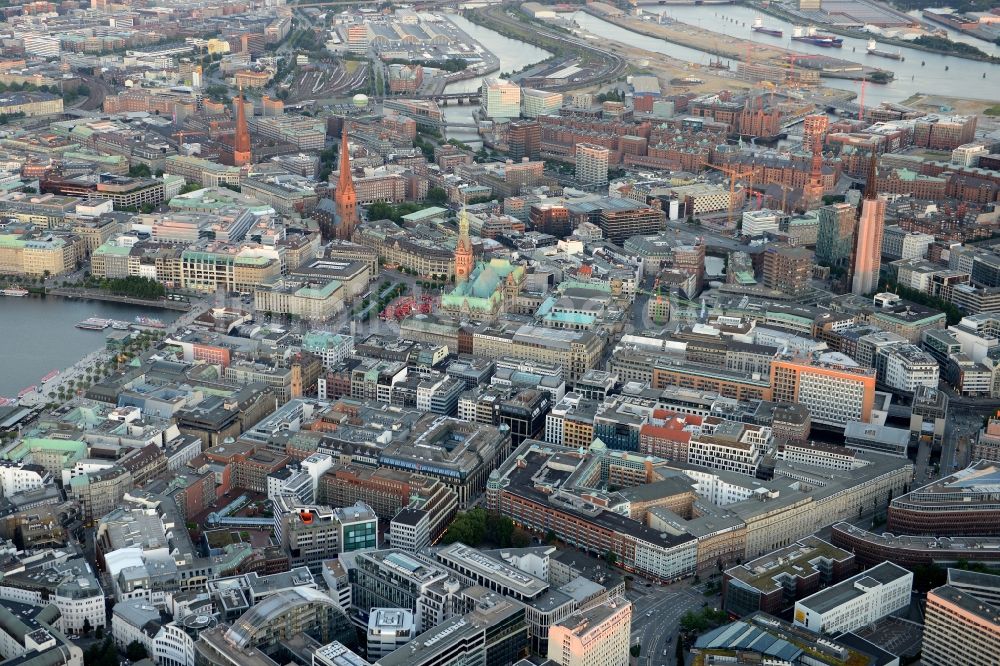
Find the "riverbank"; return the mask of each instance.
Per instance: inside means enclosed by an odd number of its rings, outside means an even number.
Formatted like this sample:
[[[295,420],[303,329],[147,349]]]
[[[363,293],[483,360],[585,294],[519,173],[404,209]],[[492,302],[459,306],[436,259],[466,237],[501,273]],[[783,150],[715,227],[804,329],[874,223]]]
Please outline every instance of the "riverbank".
[[[573,56],[579,59],[581,64],[590,65],[591,75],[574,82],[571,88],[578,89],[616,81],[629,71],[629,63],[613,52],[591,46],[568,32],[561,34],[560,30],[552,26],[543,26],[518,10],[515,19],[505,14],[503,7],[489,7],[481,9],[465,11],[462,15],[469,21],[511,39],[531,44],[552,54],[546,61]],[[558,91],[559,86],[549,88]]]
[[[580,9],[585,13],[629,31],[716,56],[742,62],[746,61],[749,53],[753,53],[753,59],[756,64],[767,64],[777,66],[786,66],[790,58],[801,57],[800,53],[788,49],[725,35],[675,20],[668,24],[652,23],[634,17],[609,14],[588,5]],[[853,79],[859,80],[881,71],[891,78],[893,72],[881,67],[875,67],[833,56],[823,56],[822,60],[815,56],[809,59],[801,59],[796,66],[819,72],[820,77]],[[814,68],[813,63],[820,65]]]
[[[942,108],[949,108],[955,113],[962,115],[979,115],[978,127],[983,130],[992,131],[1000,129],[1000,119],[991,117],[984,112],[996,106],[996,102],[927,93],[918,93],[900,101],[901,105],[930,113],[940,113]]]
[[[127,296],[112,294],[98,290],[88,289],[80,289],[65,287],[48,289],[46,296],[55,296],[69,299],[102,301],[185,312],[191,310],[191,305],[186,301],[173,301],[165,299],[151,300],[134,298]]]
[[[906,40],[878,35],[862,31],[848,29],[828,24],[821,24],[816,26],[827,32],[858,39],[867,40],[874,38],[882,45],[893,45],[934,54],[955,57],[973,61],[991,63],[1000,63],[1000,59],[984,53],[982,57],[967,53],[938,49]],[[788,13],[776,8],[772,4],[765,5],[755,2],[749,2],[748,4],[756,11],[776,17],[794,24],[803,24],[803,18]]]

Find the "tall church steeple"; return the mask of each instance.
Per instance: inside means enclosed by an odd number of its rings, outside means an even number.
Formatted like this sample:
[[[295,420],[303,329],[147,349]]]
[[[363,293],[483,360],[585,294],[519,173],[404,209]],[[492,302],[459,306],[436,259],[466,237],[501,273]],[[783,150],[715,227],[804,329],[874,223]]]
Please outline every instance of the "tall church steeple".
[[[248,128],[242,92],[242,85],[239,89],[239,94],[235,101],[236,103],[236,125],[233,146],[233,162],[235,166],[242,166],[252,161],[250,136]]]
[[[358,222],[357,197],[351,173],[347,128],[345,121],[343,129],[339,158],[339,175],[334,197],[337,219],[337,237],[346,240],[350,240]]]
[[[472,244],[469,232],[469,224],[466,210],[464,204],[459,215],[459,236],[456,244],[455,255],[455,275],[456,283],[465,282],[469,277],[472,271],[474,258]]]

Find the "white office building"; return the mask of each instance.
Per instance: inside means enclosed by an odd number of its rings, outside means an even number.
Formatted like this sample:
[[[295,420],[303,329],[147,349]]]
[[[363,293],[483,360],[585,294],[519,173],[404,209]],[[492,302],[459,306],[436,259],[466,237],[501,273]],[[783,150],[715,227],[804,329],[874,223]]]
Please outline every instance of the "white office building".
[[[370,612],[366,634],[367,642],[367,656],[369,661],[377,660],[401,647],[411,640],[415,634],[415,629],[413,613],[409,610],[396,608],[375,608]]]
[[[884,374],[880,378],[888,386],[894,389],[911,393],[916,390],[916,386],[924,386],[930,388],[936,388],[939,382],[940,366],[934,357],[916,345],[909,344],[880,348],[877,354],[877,365],[880,370],[884,364]]]
[[[743,236],[757,237],[768,233],[775,234],[779,231],[781,219],[788,216],[782,212],[768,209],[745,211],[742,216],[742,232]]]
[[[502,119],[519,118],[521,110],[521,90],[518,85],[508,81],[494,77],[489,77],[483,80],[481,92],[483,110],[487,117],[493,119]]]
[[[910,602],[913,579],[913,573],[890,562],[885,562],[796,602],[794,612],[794,624],[818,633],[829,634],[854,631],[907,607]]]
[[[978,166],[979,158],[990,153],[986,145],[979,143],[971,143],[961,145],[952,150],[951,163],[968,167],[974,167]]]
[[[583,185],[597,185],[608,184],[608,170],[610,154],[610,150],[603,146],[585,143],[577,143],[575,156],[576,162],[576,179]]]
[[[523,103],[523,116],[527,118],[534,118],[544,115],[552,115],[557,114],[563,103],[563,93],[524,88],[521,92]]]
[[[411,552],[418,552],[430,543],[430,518],[428,512],[420,509],[404,507],[394,516],[390,522],[389,538],[392,546]]]
[[[882,242],[882,255],[890,260],[907,259],[916,259],[925,258],[929,246],[934,243],[935,239],[934,235],[913,231],[908,231],[897,225],[889,225],[884,228]]]
[[[0,464],[0,486],[3,496],[8,497],[14,494],[33,490],[44,487],[50,483],[52,478],[45,468],[35,464],[25,463],[4,462]]]
[[[552,626],[549,635],[547,658],[560,666],[627,666],[630,661],[629,651],[632,604],[622,598],[576,613]]]

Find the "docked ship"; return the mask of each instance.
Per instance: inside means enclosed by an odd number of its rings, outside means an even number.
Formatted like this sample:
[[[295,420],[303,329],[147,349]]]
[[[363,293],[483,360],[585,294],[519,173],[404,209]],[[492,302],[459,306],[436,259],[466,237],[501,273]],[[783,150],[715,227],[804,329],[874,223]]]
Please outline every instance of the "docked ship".
[[[793,31],[792,40],[803,42],[826,48],[841,48],[843,44],[843,39],[832,35],[821,34],[817,32],[815,26],[810,26],[804,29],[802,27],[796,26]]]
[[[752,26],[752,31],[777,37],[783,37],[783,31],[776,29],[767,28],[763,26],[763,21],[762,17],[758,16],[754,19]]]
[[[130,324],[124,321],[112,320],[111,323],[111,328],[115,330],[129,330]]]
[[[92,317],[76,324],[76,327],[87,330],[104,330],[111,324],[111,320],[94,317]]]
[[[135,317],[135,323],[140,326],[151,328],[161,329],[166,327],[162,321],[158,319],[140,316]]]
[[[868,41],[867,50],[868,54],[891,59],[896,60],[902,60],[903,57],[900,51],[895,52],[895,53],[878,49],[876,40],[872,39]]]
[[[26,296],[29,294],[28,290],[15,286],[13,287],[7,288],[0,290],[0,294],[5,296],[22,297]]]

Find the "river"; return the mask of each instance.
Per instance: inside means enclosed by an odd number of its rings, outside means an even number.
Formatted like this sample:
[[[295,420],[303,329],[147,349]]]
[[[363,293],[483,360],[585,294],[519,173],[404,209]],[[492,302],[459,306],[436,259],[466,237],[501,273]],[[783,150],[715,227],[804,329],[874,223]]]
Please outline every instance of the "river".
[[[765,26],[784,30],[784,36],[780,38],[753,32],[750,27],[757,12],[749,7],[729,5],[725,6],[672,6],[665,8],[652,8],[648,11],[661,11],[682,22],[727,35],[787,48],[796,52],[837,57],[887,69],[895,73],[896,79],[887,85],[867,84],[865,92],[866,105],[886,101],[899,102],[919,92],[951,96],[995,100],[1000,79],[1000,65],[947,56],[891,45],[882,46],[883,50],[901,51],[905,61],[899,61],[867,55],[867,40],[845,37],[843,49],[832,49],[791,41],[793,24],[768,15],[763,16]],[[671,56],[685,61],[707,64],[709,55],[697,50],[635,33],[583,12],[576,12],[572,16],[582,28],[593,34]],[[823,85],[860,92],[860,82],[842,79],[824,78]]]
[[[536,46],[512,39],[471,22],[463,16],[456,14],[447,14],[448,18],[463,31],[497,56],[500,61],[500,70],[492,76],[516,72],[550,57],[551,53]],[[471,123],[471,116],[477,107],[469,106],[447,106],[442,108],[447,119],[453,122]],[[445,93],[478,91],[482,83],[482,76],[447,84]],[[481,145],[475,130],[470,128],[457,128],[448,132],[448,137],[457,139],[476,147]]]
[[[23,388],[35,384],[52,370],[61,370],[72,365],[89,353],[103,348],[110,328],[103,332],[75,328],[76,323],[90,317],[97,317],[129,321],[140,315],[157,318],[166,323],[174,321],[181,313],[177,311],[153,309],[108,302],[71,300],[57,297],[40,298],[30,297],[0,297],[0,359],[0,396],[13,397]]]

